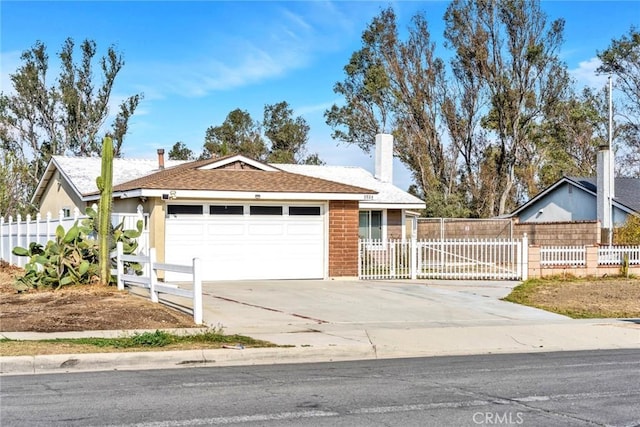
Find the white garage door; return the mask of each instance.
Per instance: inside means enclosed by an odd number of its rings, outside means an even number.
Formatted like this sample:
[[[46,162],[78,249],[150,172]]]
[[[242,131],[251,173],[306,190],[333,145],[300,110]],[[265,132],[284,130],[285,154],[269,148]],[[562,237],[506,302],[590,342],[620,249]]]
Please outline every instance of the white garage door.
[[[265,204],[234,204],[222,205],[184,204],[167,206],[165,253],[166,263],[191,265],[193,257],[201,257],[203,269],[203,280],[299,279],[320,279],[324,277],[325,230],[324,221],[325,206]],[[184,280],[188,277],[181,274],[168,272],[165,278],[169,281]]]

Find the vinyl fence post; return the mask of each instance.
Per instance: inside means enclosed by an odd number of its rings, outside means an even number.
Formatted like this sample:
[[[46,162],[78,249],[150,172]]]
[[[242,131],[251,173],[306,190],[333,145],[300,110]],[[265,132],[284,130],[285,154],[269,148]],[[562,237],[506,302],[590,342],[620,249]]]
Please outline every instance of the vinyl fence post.
[[[16,219],[16,245],[14,246],[21,246],[22,223],[22,219],[21,214],[18,213]],[[17,257],[16,264],[17,265],[21,267],[24,265],[22,259],[22,257]],[[22,245],[22,247],[28,248],[28,244],[24,244],[26,245]]]
[[[155,264],[156,264],[156,252],[155,248],[151,248],[149,252],[149,267],[150,289],[150,297],[152,302],[157,303],[159,302],[159,297],[156,291],[157,277],[157,272]]]
[[[529,249],[528,238],[525,232],[522,239],[521,258],[522,262],[521,263],[521,276],[522,280],[528,280],[528,255]]]
[[[417,240],[414,232],[410,240],[411,272],[411,280],[417,280],[418,255],[418,251]]]
[[[40,243],[41,227],[41,222],[42,218],[40,213],[36,213],[35,232],[35,240],[33,240],[37,243]]]
[[[117,289],[121,291],[124,290],[124,282],[123,277],[124,271],[124,267],[122,259],[123,251],[123,242],[117,242],[116,249],[117,250],[116,255],[117,282]]]
[[[25,221],[25,248],[29,248],[29,246],[31,242],[31,215],[27,214]]]
[[[201,260],[198,258],[193,258],[193,310],[194,322],[199,325],[203,323],[203,309],[202,292],[201,269]]]
[[[13,217],[10,215],[8,218],[8,229],[7,227],[8,233],[8,258],[9,264],[13,264],[13,249],[16,245],[12,244],[14,243],[13,241],[12,226]]]
[[[5,237],[4,228],[4,217],[0,216],[0,259],[4,259],[4,260],[8,259],[5,254],[4,235]]]

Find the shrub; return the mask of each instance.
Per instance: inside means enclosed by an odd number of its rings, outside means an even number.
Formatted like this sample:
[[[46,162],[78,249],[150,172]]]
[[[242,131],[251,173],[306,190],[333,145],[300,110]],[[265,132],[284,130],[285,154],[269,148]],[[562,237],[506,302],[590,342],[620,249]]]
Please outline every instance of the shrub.
[[[95,238],[95,221],[97,214],[95,210],[88,208],[86,213],[88,217],[79,224],[77,220],[70,229],[65,232],[64,228],[60,225],[56,228],[55,239],[50,241],[44,246],[34,242],[30,243],[28,248],[16,247],[11,251],[14,255],[29,257],[29,261],[25,264],[25,274],[16,278],[15,287],[19,292],[35,288],[49,288],[58,289],[63,286],[74,284],[89,284],[97,280],[99,272],[98,244]],[[138,245],[135,239],[141,235],[143,225],[142,221],[137,221],[136,230],[124,230],[124,222],[111,229],[113,251],[117,242],[123,242],[124,254],[132,254],[137,249]],[[136,274],[141,274],[142,266],[137,263],[127,263],[126,268]]]
[[[640,216],[629,215],[624,225],[620,227],[615,230],[614,243],[621,245],[640,245]]]

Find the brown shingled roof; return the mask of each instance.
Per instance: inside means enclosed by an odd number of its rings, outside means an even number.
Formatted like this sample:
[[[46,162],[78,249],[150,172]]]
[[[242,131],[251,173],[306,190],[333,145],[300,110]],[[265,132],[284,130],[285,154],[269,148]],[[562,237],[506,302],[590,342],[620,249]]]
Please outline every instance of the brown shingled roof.
[[[314,193],[367,194],[376,194],[376,191],[317,178],[281,171],[244,170],[228,169],[198,169],[204,166],[221,159],[206,159],[187,163],[160,171],[137,179],[114,186],[113,191],[120,192],[142,189],[191,190],[214,191],[267,192]]]

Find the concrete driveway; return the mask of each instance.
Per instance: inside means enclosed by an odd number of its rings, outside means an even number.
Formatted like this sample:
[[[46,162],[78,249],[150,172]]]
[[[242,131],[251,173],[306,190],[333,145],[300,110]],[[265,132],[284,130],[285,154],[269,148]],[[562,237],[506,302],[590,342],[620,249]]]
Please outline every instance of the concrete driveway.
[[[251,282],[210,282],[203,284],[204,314],[205,324],[222,326],[227,334],[243,334],[281,344],[302,345],[341,345],[352,344],[374,345],[395,349],[404,348],[408,345],[421,349],[437,332],[445,337],[455,331],[473,335],[477,328],[513,327],[519,325],[537,325],[570,321],[566,317],[498,300],[509,293],[518,282],[442,281],[255,281]]]
[[[381,328],[387,325],[394,327],[434,326],[445,327],[449,326],[492,325],[497,323],[560,320],[566,317],[498,300],[509,293],[518,282],[374,281],[247,281],[243,282],[211,282],[203,284],[205,322],[209,324],[222,324],[227,332],[245,334],[301,331],[306,328],[325,329],[333,325],[374,325]]]

